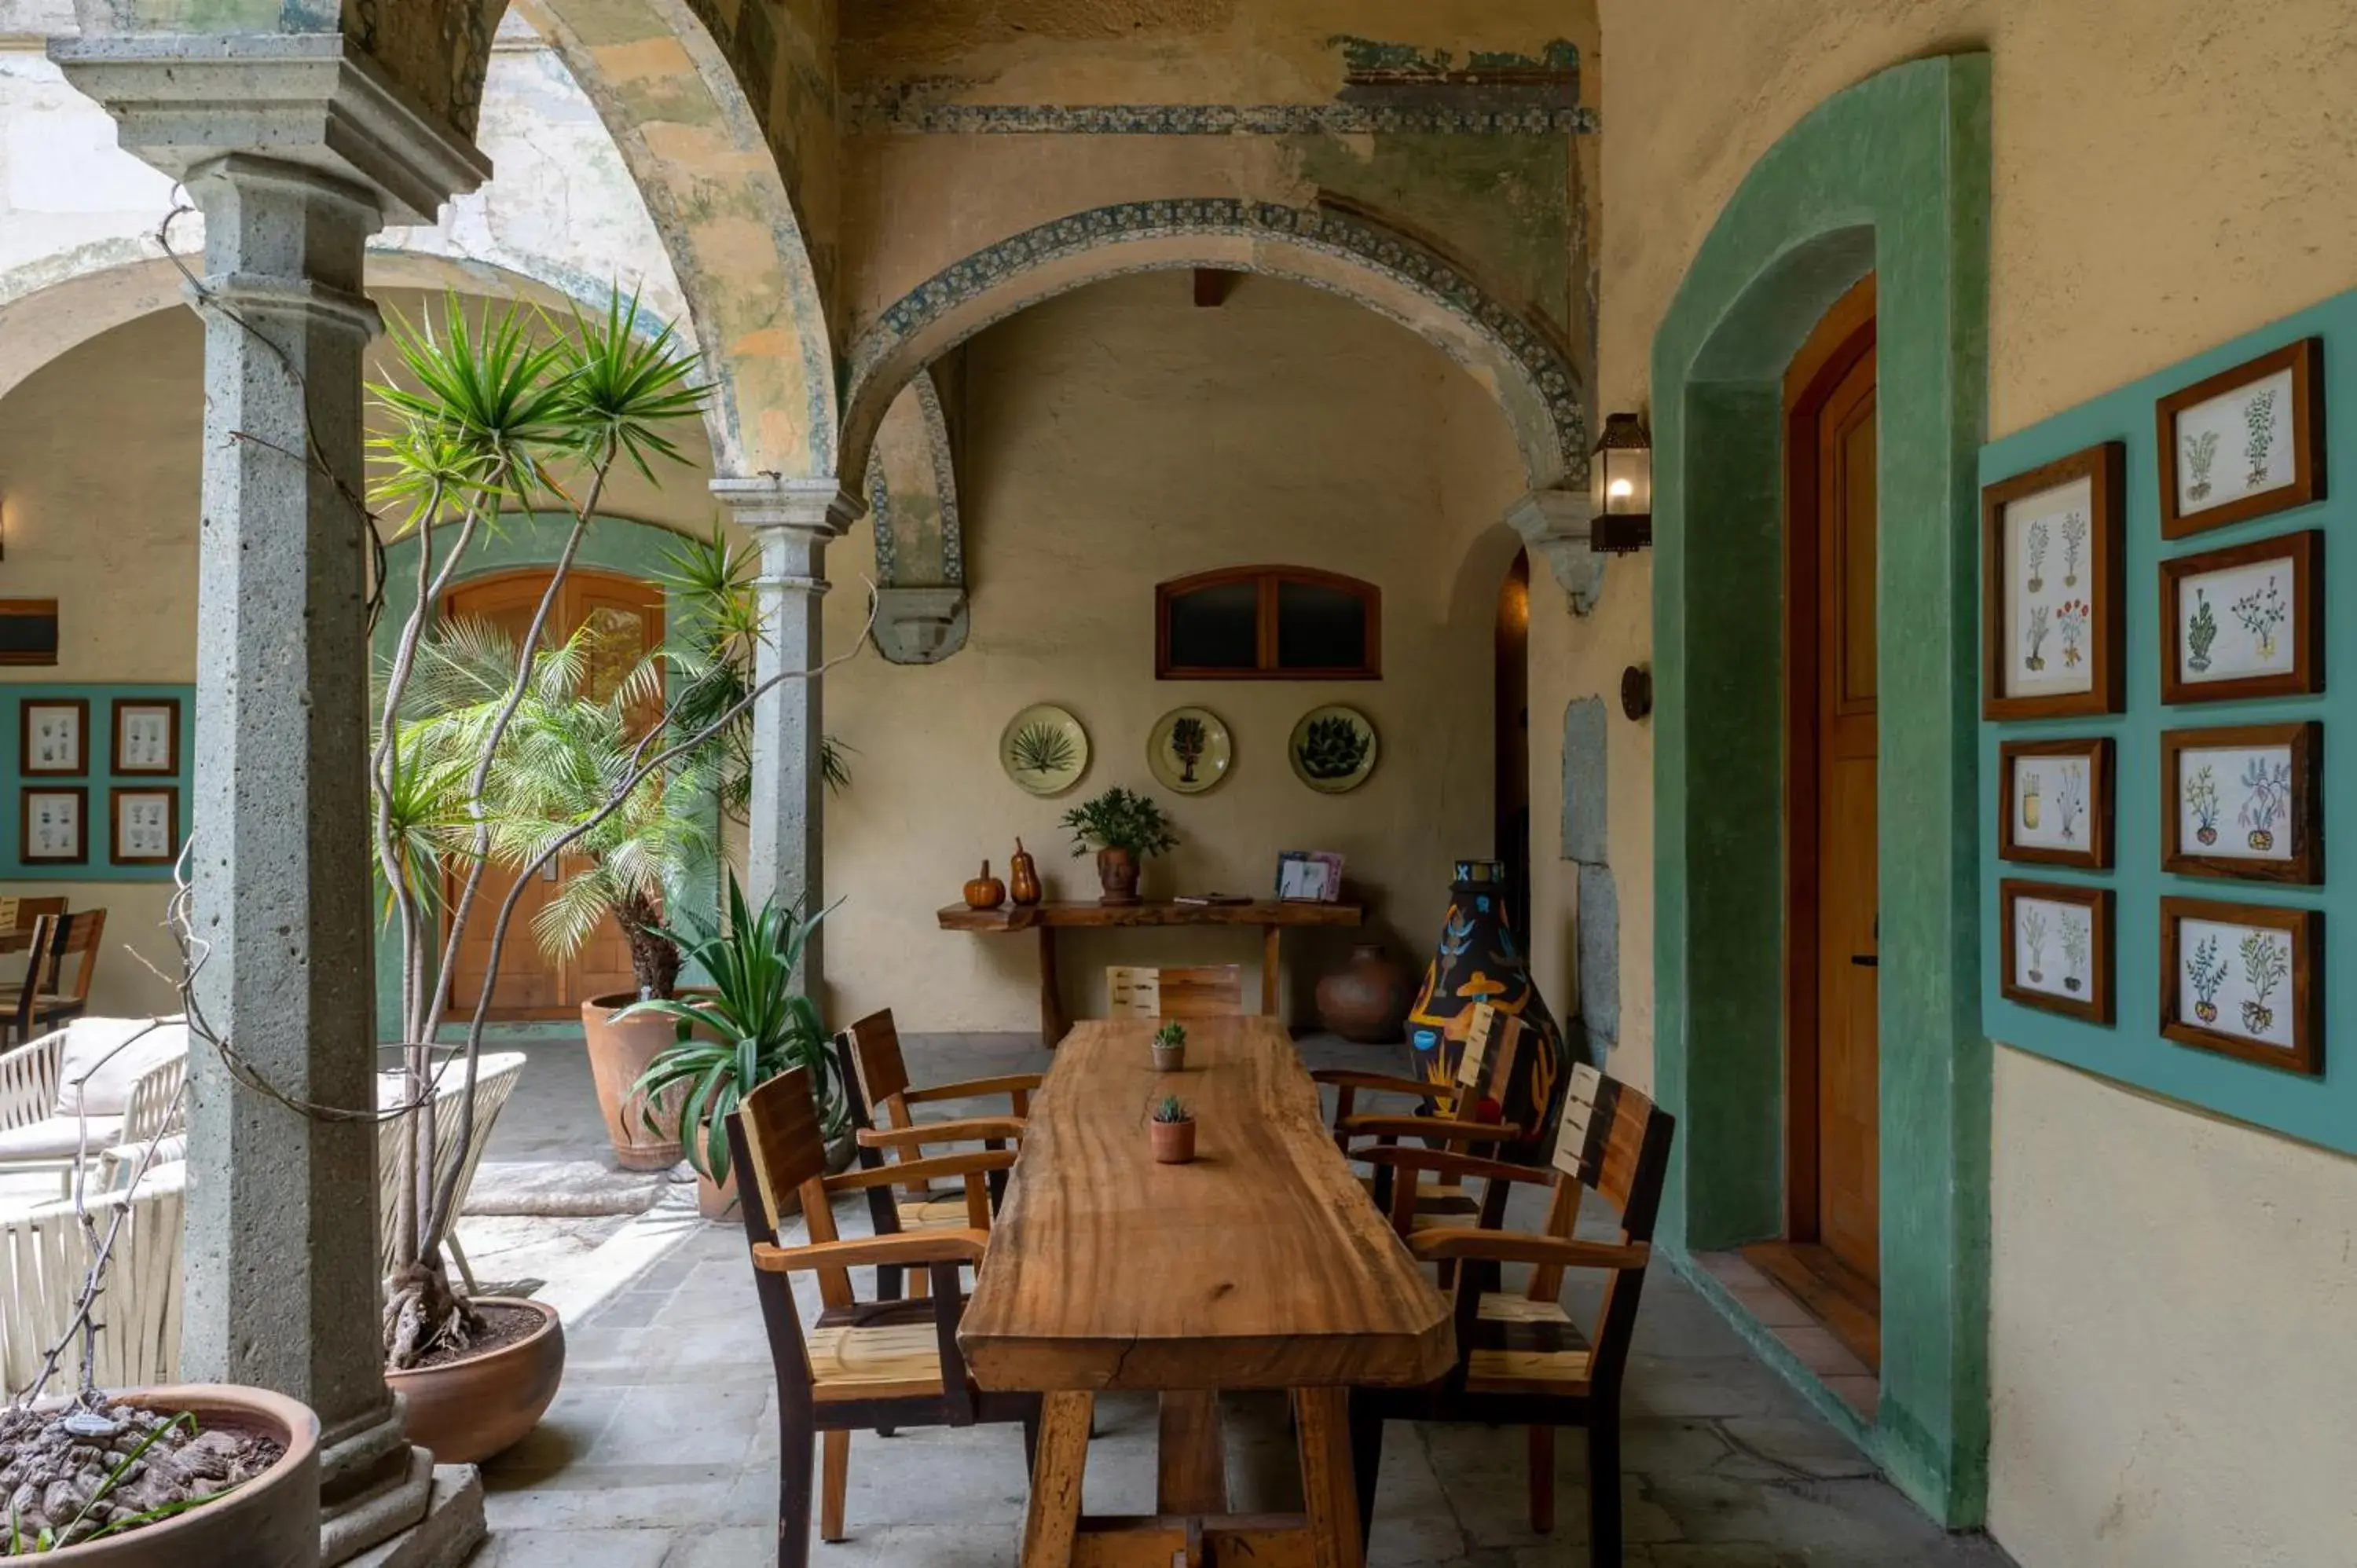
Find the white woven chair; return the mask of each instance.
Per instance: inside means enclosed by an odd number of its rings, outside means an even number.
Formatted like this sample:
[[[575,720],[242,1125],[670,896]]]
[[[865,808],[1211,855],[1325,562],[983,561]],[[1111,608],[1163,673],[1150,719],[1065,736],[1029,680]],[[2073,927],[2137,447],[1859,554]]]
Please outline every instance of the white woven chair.
[[[435,1170],[437,1186],[463,1156],[464,1165],[454,1190],[454,1204],[461,1210],[498,1117],[514,1090],[527,1058],[522,1052],[487,1054],[478,1060],[473,1134],[465,1151],[458,1148],[457,1102],[466,1085],[463,1064],[453,1064],[444,1073],[436,1088]],[[381,1273],[390,1273],[393,1266],[393,1219],[398,1202],[401,1159],[408,1127],[404,1120],[380,1123],[379,1144]],[[379,1079],[380,1105],[399,1104],[404,1089],[399,1075],[384,1074]],[[477,1282],[454,1234],[447,1240],[449,1250],[469,1291]]]
[[[92,1193],[86,1202],[102,1237],[121,1210],[123,1222],[111,1253],[95,1316],[94,1376],[99,1387],[124,1388],[173,1383],[178,1380],[185,1165],[153,1168],[134,1193]],[[25,1392],[38,1376],[47,1352],[66,1337],[78,1307],[88,1265],[87,1244],[70,1203],[59,1202],[0,1220],[0,1380],[9,1399]],[[77,1387],[83,1355],[78,1333],[61,1358],[50,1392]]]
[[[182,1089],[188,1037],[182,1019],[79,1018],[61,1029],[0,1056],[0,1172],[54,1169],[69,1177],[81,1159],[96,1159],[111,1145],[139,1141],[183,1123]]]

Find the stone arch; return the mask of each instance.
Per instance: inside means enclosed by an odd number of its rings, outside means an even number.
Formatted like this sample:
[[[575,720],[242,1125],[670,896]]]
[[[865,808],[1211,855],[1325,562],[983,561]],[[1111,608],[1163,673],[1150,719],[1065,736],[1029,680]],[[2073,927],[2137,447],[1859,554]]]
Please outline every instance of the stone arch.
[[[1128,202],[1082,211],[1006,238],[940,272],[882,313],[853,345],[842,446],[847,471],[858,473],[895,397],[923,367],[996,321],[1060,294],[1129,272],[1200,268],[1254,273],[1301,283],[1348,297],[1415,331],[1479,379],[1497,400],[1514,432],[1531,489],[1586,484],[1587,446],[1584,382],[1551,331],[1500,302],[1460,265],[1411,238],[1357,215],[1230,198],[1195,198]]]

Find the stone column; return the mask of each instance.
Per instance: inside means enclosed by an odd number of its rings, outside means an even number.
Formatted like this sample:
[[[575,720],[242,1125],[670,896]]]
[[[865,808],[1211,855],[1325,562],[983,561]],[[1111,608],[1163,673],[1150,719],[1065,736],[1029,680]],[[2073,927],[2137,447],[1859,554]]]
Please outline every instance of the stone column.
[[[368,729],[361,389],[363,354],[380,322],[363,290],[364,242],[387,221],[416,221],[488,171],[470,145],[409,107],[374,69],[333,38],[141,38],[61,43],[54,51],[72,81],[115,113],[124,146],[183,180],[206,220],[202,282],[191,292],[206,325],[206,411],[201,499],[192,865],[195,933],[203,949],[195,996],[212,1032],[277,1093],[321,1106],[372,1108],[376,1050],[365,756]],[[193,1052],[183,1369],[191,1380],[255,1384],[301,1399],[322,1423],[322,1561],[336,1563],[418,1527],[428,1512],[431,1459],[410,1445],[382,1375],[374,1125],[307,1116],[234,1079],[219,1055]],[[436,1560],[403,1548],[403,1563]]]
[[[823,575],[824,550],[859,513],[859,502],[833,478],[790,479],[768,477],[714,479],[710,489],[753,535],[760,552],[759,592],[764,630],[757,662],[757,682],[768,682],[781,672],[815,670],[823,662],[823,600],[830,586]],[[809,911],[823,907],[823,829],[824,786],[820,750],[824,734],[822,680],[783,681],[759,697],[755,707],[747,892],[751,899],[800,897]],[[805,986],[815,993],[823,977],[822,932],[805,948]]]

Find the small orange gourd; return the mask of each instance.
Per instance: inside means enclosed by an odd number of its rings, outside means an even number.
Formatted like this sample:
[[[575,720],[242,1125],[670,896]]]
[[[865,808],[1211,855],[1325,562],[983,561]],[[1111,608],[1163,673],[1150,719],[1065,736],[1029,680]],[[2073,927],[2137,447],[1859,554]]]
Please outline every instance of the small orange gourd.
[[[1006,890],[1001,882],[991,875],[990,863],[984,861],[979,876],[964,885],[964,897],[969,908],[978,910],[996,909],[1005,901]]]
[[[1012,901],[1019,907],[1034,906],[1041,901],[1043,891],[1035,861],[1017,838],[1016,851],[1009,862],[1008,882]]]

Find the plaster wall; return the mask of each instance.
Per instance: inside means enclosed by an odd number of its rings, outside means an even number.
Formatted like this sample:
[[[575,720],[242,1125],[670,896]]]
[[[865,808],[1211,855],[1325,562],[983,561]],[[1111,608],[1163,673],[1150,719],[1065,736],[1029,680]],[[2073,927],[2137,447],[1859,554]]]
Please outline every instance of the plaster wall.
[[[1093,897],[1094,874],[1055,825],[1066,808],[1115,783],[1151,792],[1175,817],[1183,846],[1147,868],[1146,891],[1268,889],[1281,849],[1335,849],[1375,908],[1374,933],[1420,970],[1445,907],[1450,861],[1491,843],[1491,618],[1518,541],[1497,522],[1518,489],[1519,460],[1499,409],[1470,378],[1413,334],[1347,302],[1274,279],[1242,278],[1219,309],[1195,308],[1186,274],[1150,274],[1094,285],[1035,307],[976,338],[965,352],[963,506],[973,630],[965,651],[935,667],[895,667],[870,654],[828,677],[826,727],[853,746],[854,785],[827,805],[827,894],[844,901],[829,931],[828,972],[837,1016],[888,1004],[904,1028],[1033,1031],[1039,1019],[1035,940],[942,934],[932,918],[986,855],[1000,873],[1018,834],[1039,861],[1052,897]],[[1200,569],[1259,563],[1299,564],[1364,576],[1383,588],[1384,679],[1372,682],[1156,682],[1152,585]],[[1259,943],[1251,932],[1071,933],[1063,946],[1066,1003],[1076,1015],[1101,1015],[1106,962],[1243,961],[1256,975]],[[1079,787],[1057,800],[1034,800],[1004,777],[995,749],[1006,720],[1036,700],[1063,703],[1089,728],[1092,763]],[[1329,700],[1360,706],[1376,724],[1383,751],[1368,784],[1342,798],[1316,795],[1293,777],[1283,747],[1299,714]],[[1209,706],[1232,732],[1235,765],[1215,791],[1183,799],[1157,785],[1146,767],[1146,736],[1158,715],[1184,703]],[[856,635],[873,537],[863,524],[829,554],[828,646]],[[1311,982],[1347,953],[1343,935],[1289,937],[1290,1011],[1306,1017]]]
[[[1603,147],[1598,410],[1645,407],[1652,335],[1695,250],[1745,173],[1803,113],[1840,89],[1908,58],[1973,48],[1991,52],[1994,147],[1988,407],[1992,435],[2004,434],[2357,283],[2357,129],[2336,107],[2357,49],[2338,0],[2301,0],[2229,18],[2184,0],[2151,0],[2128,27],[2104,0],[1781,1],[1747,7],[1604,0]],[[2351,1535],[2344,1489],[2283,1468],[2287,1432],[2315,1435],[2317,1452],[2345,1452],[2348,1354],[2338,1331],[2352,1280],[2330,1216],[2348,1207],[2351,1163],[1999,1049],[1994,1117],[1991,1530],[2026,1568],[2337,1561]],[[1536,947],[1545,964],[1564,964],[1576,912],[1547,774],[1568,700],[1599,692],[1613,707],[1621,668],[1650,658],[1650,578],[1615,561],[1592,620],[1534,614],[1534,840]],[[1618,1069],[1642,1081],[1652,1049],[1652,769],[1616,717],[1608,812],[1620,901],[1623,1013]]]

